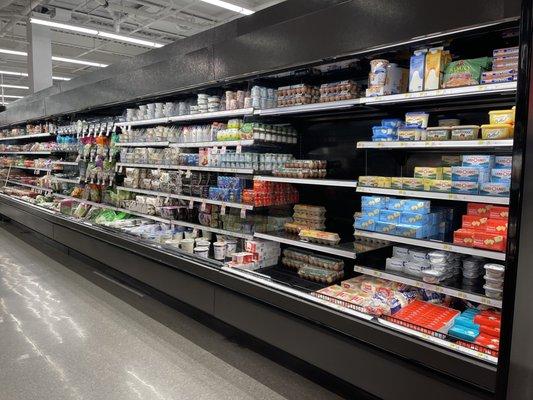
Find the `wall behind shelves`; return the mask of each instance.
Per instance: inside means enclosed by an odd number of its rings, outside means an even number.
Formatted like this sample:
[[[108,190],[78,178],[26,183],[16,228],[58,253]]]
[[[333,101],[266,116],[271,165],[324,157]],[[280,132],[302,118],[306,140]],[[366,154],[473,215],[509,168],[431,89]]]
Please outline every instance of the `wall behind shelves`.
[[[519,15],[520,0],[471,0],[467,4],[463,1],[432,2],[431,7],[424,0],[289,0],[275,6],[191,37],[148,52],[67,82],[60,82],[52,87],[16,102],[0,115],[0,126],[43,117],[69,113],[156,96],[242,76],[286,68],[359,51],[365,48],[405,40],[430,33],[498,20]]]

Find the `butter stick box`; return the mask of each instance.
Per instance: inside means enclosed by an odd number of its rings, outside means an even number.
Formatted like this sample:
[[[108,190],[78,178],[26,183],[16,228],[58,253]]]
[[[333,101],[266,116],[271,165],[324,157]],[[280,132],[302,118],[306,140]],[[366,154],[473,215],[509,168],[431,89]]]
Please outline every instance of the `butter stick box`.
[[[510,184],[511,178],[511,169],[509,168],[494,168],[491,170],[491,174],[490,181],[493,183],[505,183]]]
[[[496,196],[510,196],[510,183],[497,183],[485,182],[480,185],[479,195]]]
[[[445,166],[449,167],[454,166],[458,166],[462,165],[462,163],[461,156],[457,155],[443,155],[441,158],[442,165]]]
[[[421,178],[404,178],[402,179],[403,185],[403,189],[406,190],[416,190],[423,191],[424,189],[424,180]]]
[[[431,180],[429,179],[425,181],[425,190],[427,191],[443,193],[450,193],[451,191],[451,185],[452,181],[450,180]]]
[[[456,181],[479,182],[477,183],[487,182],[489,179],[489,169],[487,168],[472,166],[453,166],[451,170],[452,172],[452,181]]]
[[[494,167],[497,168],[511,168],[512,166],[512,156],[496,156],[495,159]]]
[[[359,229],[363,230],[374,231],[377,220],[378,219],[373,219],[360,217],[355,219],[354,226],[355,229]]]
[[[392,177],[391,180],[391,188],[394,189],[403,189],[403,178],[399,177]]]
[[[443,167],[442,170],[442,179],[445,180],[452,180],[452,172],[451,167]]]
[[[494,155],[462,155],[462,167],[474,167],[493,168],[494,164]]]
[[[452,181],[451,186],[451,191],[452,193],[461,194],[468,194],[477,195],[479,190],[479,186],[478,182],[460,181]]]
[[[415,167],[414,170],[414,177],[416,178],[429,179],[442,179],[442,167]]]
[[[379,221],[390,223],[399,223],[400,221],[401,212],[400,211],[388,210],[381,210],[379,216]]]

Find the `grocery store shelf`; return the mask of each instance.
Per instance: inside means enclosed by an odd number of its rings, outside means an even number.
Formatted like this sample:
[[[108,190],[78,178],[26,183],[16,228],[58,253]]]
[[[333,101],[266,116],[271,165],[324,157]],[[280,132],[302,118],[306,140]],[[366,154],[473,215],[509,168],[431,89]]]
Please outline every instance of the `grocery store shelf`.
[[[237,232],[230,231],[222,229],[209,227],[204,225],[177,220],[172,220],[169,222],[173,225],[188,227],[194,229],[199,229],[217,234],[225,235],[244,239],[249,240],[253,239],[254,235],[252,234],[248,234]]]
[[[435,148],[438,149],[444,149],[451,148],[461,150],[459,149],[490,148],[507,148],[511,149],[513,145],[513,139],[489,140],[480,139],[478,140],[440,141],[392,141],[388,142],[384,141],[363,141],[357,142],[357,149],[364,149],[370,148],[375,149],[422,149],[420,148],[429,149]]]
[[[206,204],[211,204],[233,208],[236,208],[248,210],[252,210],[254,206],[240,203],[219,201],[205,198],[176,194],[162,192],[149,190],[117,186],[117,190],[121,190],[136,193],[138,193],[155,196],[172,198]]]
[[[268,144],[268,142],[261,141],[257,141],[252,139],[246,140],[222,141],[195,142],[191,143],[171,143],[169,147],[180,148],[188,148],[211,147],[223,147],[250,146],[264,144]]]
[[[478,256],[497,260],[504,261],[506,256],[505,253],[462,246],[436,241],[424,239],[417,239],[381,233],[361,230],[355,230],[353,235],[382,240],[416,246],[447,251],[474,256]]]
[[[244,174],[254,174],[256,171],[252,169],[236,168],[210,167],[195,166],[173,165],[142,164],[128,163],[117,163],[115,168],[139,168],[158,169],[181,170],[213,172],[229,173]]]
[[[53,176],[52,175],[52,180],[57,182],[70,183],[76,184],[80,183],[80,179],[79,177],[74,179],[75,178],[64,178]]]
[[[262,116],[272,116],[279,115],[298,114],[334,110],[340,110],[350,108],[356,105],[364,103],[366,99],[364,98],[357,98],[355,99],[345,100],[332,102],[316,103],[303,105],[280,107],[258,110],[255,113]]]
[[[222,118],[229,118],[253,115],[254,111],[253,108],[245,108],[247,109],[232,110],[213,112],[195,114],[191,114],[169,117],[168,117],[138,121],[120,122],[115,124],[116,126],[125,127],[129,127],[149,125],[163,124],[175,122],[184,122],[202,120]]]
[[[6,151],[4,152],[0,152],[0,155],[49,155],[53,153],[50,151]]]
[[[115,144],[115,146],[120,147],[168,147],[170,143],[169,141],[162,141],[158,142],[119,142]]]
[[[282,231],[278,232],[261,233],[255,232],[254,237],[290,245],[329,254],[347,258],[355,259],[357,254],[353,243],[342,244],[334,246],[312,243],[299,240],[297,235],[292,235]]]
[[[384,270],[355,265],[354,267],[354,271],[367,275],[405,284],[416,287],[440,293],[490,306],[500,308],[502,307],[502,301],[500,300],[492,299],[483,295],[474,293],[437,284],[430,284],[403,274],[392,273]]]
[[[341,187],[348,187],[353,188],[357,187],[357,181],[342,180],[324,179],[319,179],[291,178],[271,176],[266,176],[262,175],[260,176],[254,176],[254,180],[264,181],[285,183],[296,184],[301,184],[322,186]]]
[[[11,180],[7,180],[6,183],[12,184],[14,185],[26,187],[44,192],[50,192],[53,190],[52,189],[24,183],[16,181]]]
[[[52,161],[51,164],[57,165],[61,165],[78,166],[79,164],[79,162],[75,161]]]
[[[408,335],[416,337],[435,344],[472,357],[481,360],[486,361],[492,364],[496,365],[498,361],[497,357],[477,351],[437,337],[411,329],[381,318],[377,318],[378,323],[382,325]]]
[[[459,87],[425,91],[392,95],[371,97],[365,98],[364,99],[363,103],[372,105],[409,102],[456,98],[481,95],[502,94],[510,94],[516,91],[517,86],[517,82],[506,82],[504,83],[486,84],[480,85]]]
[[[449,200],[480,203],[509,205],[509,197],[486,196],[476,195],[468,195],[449,193],[445,193],[425,191],[419,191],[383,188],[367,187],[358,186],[356,192],[383,195],[402,196],[419,198],[436,199]]]
[[[0,138],[0,141],[8,141],[24,139],[39,138],[45,137],[49,137],[53,136],[49,133],[40,133],[38,134],[23,135],[8,137],[4,137]]]
[[[43,171],[48,172],[52,171],[51,168],[43,167],[34,167],[18,166],[12,165],[10,166],[3,166],[0,168],[10,169],[8,168],[15,169],[19,169],[35,171]]]

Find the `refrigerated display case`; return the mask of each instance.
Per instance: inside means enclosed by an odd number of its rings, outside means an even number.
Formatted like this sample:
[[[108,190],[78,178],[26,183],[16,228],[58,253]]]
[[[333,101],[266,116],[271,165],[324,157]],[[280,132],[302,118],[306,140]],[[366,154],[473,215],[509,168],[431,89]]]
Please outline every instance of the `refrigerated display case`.
[[[36,136],[18,136],[14,125],[5,125],[7,145],[3,150],[0,213],[75,251],[84,254],[375,395],[386,399],[411,395],[413,386],[456,398],[516,398],[527,398],[528,388],[517,389],[510,360],[517,327],[511,322],[522,286],[517,286],[519,237],[525,174],[531,31],[531,6],[524,2],[521,16],[447,31],[340,55],[330,54],[331,59],[276,68],[231,79],[224,84],[202,82],[198,87],[113,105],[102,110],[80,110],[75,114],[42,116],[41,123],[53,122],[55,138],[69,136],[68,150],[77,149],[73,157],[45,162],[76,166],[78,173],[50,178],[52,185],[36,185],[31,158],[42,148],[57,150],[57,144],[15,147],[20,139],[27,143]],[[528,322],[520,308],[519,326]]]

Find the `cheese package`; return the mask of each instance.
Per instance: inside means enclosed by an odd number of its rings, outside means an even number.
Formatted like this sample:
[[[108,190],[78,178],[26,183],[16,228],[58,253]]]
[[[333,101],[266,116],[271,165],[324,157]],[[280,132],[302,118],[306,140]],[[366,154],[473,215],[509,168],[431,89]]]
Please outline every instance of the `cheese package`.
[[[414,177],[416,178],[429,179],[442,179],[442,167],[415,167],[414,170]]]

